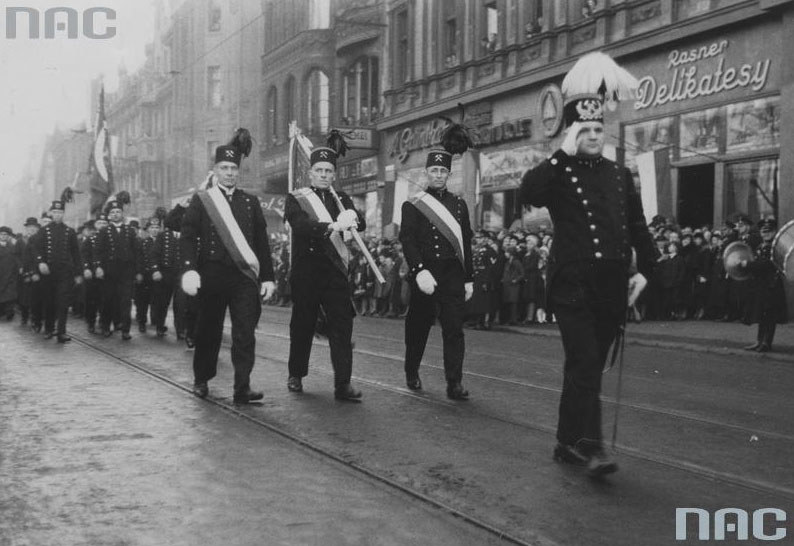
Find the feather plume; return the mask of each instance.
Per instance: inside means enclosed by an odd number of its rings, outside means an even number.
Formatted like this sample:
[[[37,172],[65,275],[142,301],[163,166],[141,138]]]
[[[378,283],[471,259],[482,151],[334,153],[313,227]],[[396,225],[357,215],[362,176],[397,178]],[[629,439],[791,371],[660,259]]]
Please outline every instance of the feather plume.
[[[74,192],[72,188],[68,186],[67,186],[63,191],[60,197],[60,200],[65,203],[70,203],[74,201]]]
[[[339,157],[344,156],[349,148],[349,147],[345,139],[345,135],[337,129],[332,129],[329,133],[326,140],[326,145],[335,151]]]
[[[626,70],[618,65],[609,55],[601,52],[592,52],[581,57],[566,75],[562,83],[562,92],[567,97],[586,94],[599,94],[606,101],[611,103],[635,97],[639,83],[637,79]]]
[[[249,131],[244,128],[238,128],[230,141],[228,145],[236,148],[244,157],[248,157],[251,151],[253,145],[252,138]]]
[[[469,125],[465,123],[465,111],[462,103],[458,103],[458,107],[460,115],[460,123],[456,123],[452,119],[442,116],[441,118],[451,124],[443,130],[441,137],[441,144],[446,151],[452,154],[463,154],[470,148],[474,148],[477,135],[476,130]]]
[[[115,194],[115,199],[123,205],[127,205],[131,203],[131,198],[130,193],[125,190],[123,190]]]

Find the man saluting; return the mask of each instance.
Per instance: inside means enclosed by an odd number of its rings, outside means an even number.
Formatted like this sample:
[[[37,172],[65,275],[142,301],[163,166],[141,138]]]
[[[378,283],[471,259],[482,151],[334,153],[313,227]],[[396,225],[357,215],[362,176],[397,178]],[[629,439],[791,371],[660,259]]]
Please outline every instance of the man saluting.
[[[630,172],[602,155],[604,143],[603,105],[605,101],[628,96],[637,81],[605,54],[595,52],[580,59],[562,82],[566,100],[563,111],[568,133],[560,150],[523,177],[520,193],[521,203],[548,207],[554,226],[554,242],[549,260],[548,309],[557,316],[565,355],[564,373],[554,458],[559,461],[586,466],[592,476],[598,476],[617,471],[617,464],[605,452],[602,439],[600,395],[602,374],[611,345],[618,342],[628,305],[632,305],[654,265],[654,248],[644,217],[642,205]],[[633,247],[636,251],[638,273],[629,278]],[[605,82],[618,83],[617,89],[609,89]],[[627,300],[627,284],[633,291]]]
[[[194,360],[194,394],[202,398],[208,395],[208,381],[215,376],[227,306],[230,313],[232,328],[231,358],[234,369],[234,403],[245,403],[263,399],[263,393],[250,389],[250,378],[255,356],[255,328],[261,313],[261,297],[268,300],[274,292],[275,284],[265,219],[258,198],[237,188],[241,159],[250,153],[251,139],[247,130],[239,129],[230,144],[217,147],[212,177],[215,182],[193,196],[182,220],[180,244],[184,273],[182,277],[182,289],[190,296],[198,295],[200,311],[197,327]]]

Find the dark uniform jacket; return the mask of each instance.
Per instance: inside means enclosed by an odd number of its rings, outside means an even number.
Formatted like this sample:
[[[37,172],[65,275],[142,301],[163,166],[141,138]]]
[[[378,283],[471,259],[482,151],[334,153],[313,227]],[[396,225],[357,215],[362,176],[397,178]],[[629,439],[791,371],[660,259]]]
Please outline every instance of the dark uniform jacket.
[[[407,200],[402,206],[402,221],[399,238],[403,246],[404,255],[410,269],[410,274],[414,276],[434,262],[450,259],[458,259],[451,242],[432,224],[430,220],[411,203]],[[470,224],[468,208],[465,201],[460,197],[451,193],[445,189],[437,191],[428,188],[427,193],[439,200],[444,206],[460,224],[463,240],[465,282],[473,281],[473,269],[471,241],[473,234]]]
[[[295,197],[290,193],[285,200],[285,220],[290,224],[292,231],[292,278],[327,274],[328,271],[339,270],[335,264],[338,254],[330,238],[329,223],[316,221],[311,218],[303,209]],[[332,219],[336,219],[340,212],[336,203],[329,191],[316,188],[312,188],[326,207]],[[345,192],[336,191],[345,209],[355,210],[352,200]],[[363,231],[366,227],[365,217],[357,210],[358,220],[357,231]]]
[[[152,271],[153,261],[153,257],[152,253],[155,240],[151,237],[144,237],[139,241],[138,249],[137,272],[145,276]]]
[[[151,253],[151,261],[149,269],[149,273],[172,271],[178,272],[181,266],[179,240],[171,229],[167,228],[159,233],[154,241]]]
[[[75,230],[62,222],[52,222],[41,229],[35,240],[35,259],[36,267],[42,262],[47,264],[51,269],[56,268],[73,272],[78,275],[81,271],[82,261],[80,255],[79,247]]]
[[[650,279],[654,265],[654,247],[644,216],[641,202],[629,170],[606,158],[584,159],[569,156],[559,149],[553,156],[523,176],[520,192],[521,203],[548,207],[554,226],[554,239],[548,265],[549,291],[553,286],[555,274],[565,265],[578,262],[583,263],[602,260],[621,263],[628,275],[632,256],[631,247],[635,248],[637,255],[637,270]]]
[[[120,265],[128,269],[133,273],[137,271],[138,248],[139,242],[136,229],[125,224],[118,227],[111,223],[98,232],[95,245],[95,267],[100,267],[105,270],[112,265]]]
[[[756,250],[754,254],[754,260],[748,263],[747,268],[754,276],[748,283],[748,295],[743,320],[745,324],[757,323],[764,319],[770,322],[781,324],[787,322],[787,305],[785,291],[781,274],[772,260],[773,247],[771,242],[763,242]]]
[[[88,237],[84,238],[81,244],[80,250],[82,262],[82,270],[89,270],[93,272],[96,266],[96,250],[97,234],[95,233]]]
[[[191,200],[181,222],[181,236],[179,240],[183,271],[198,269],[209,262],[218,262],[231,267],[237,267],[223,243],[198,194],[195,194]],[[246,240],[259,261],[259,282],[274,281],[274,275],[265,219],[258,198],[236,187],[232,194],[230,205],[233,216]]]

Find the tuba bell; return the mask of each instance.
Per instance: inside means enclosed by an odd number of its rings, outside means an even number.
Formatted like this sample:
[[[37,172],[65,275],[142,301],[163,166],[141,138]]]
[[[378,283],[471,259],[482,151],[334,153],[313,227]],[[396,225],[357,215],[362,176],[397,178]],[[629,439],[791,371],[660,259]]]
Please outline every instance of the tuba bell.
[[[747,244],[741,241],[734,241],[725,248],[723,254],[723,263],[725,271],[729,277],[737,281],[743,281],[747,280],[752,276],[747,270],[740,265],[744,261],[751,262],[754,258],[752,248]]]

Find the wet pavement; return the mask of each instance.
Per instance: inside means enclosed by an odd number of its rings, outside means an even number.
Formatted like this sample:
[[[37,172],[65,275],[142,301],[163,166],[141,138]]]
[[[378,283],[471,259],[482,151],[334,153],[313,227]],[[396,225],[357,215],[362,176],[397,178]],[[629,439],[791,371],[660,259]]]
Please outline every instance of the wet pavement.
[[[317,545],[494,544],[499,543],[472,526],[284,439],[252,423],[110,359],[76,341],[66,345],[44,341],[16,325],[2,323],[0,331],[0,546],[220,545]],[[189,366],[189,359],[180,359],[179,366]]]
[[[604,482],[589,481],[580,470],[552,462],[562,351],[553,328],[531,328],[539,335],[520,335],[510,330],[491,332],[468,331],[464,383],[473,395],[467,404],[445,399],[439,330],[432,331],[421,373],[425,388],[420,394],[405,389],[402,375],[403,321],[358,317],[355,324],[354,382],[365,393],[362,405],[334,401],[327,343],[316,341],[303,395],[286,390],[289,309],[267,307],[259,324],[253,386],[266,392],[263,404],[244,407],[236,418],[220,407],[231,402],[232,373],[227,344],[221,349],[218,377],[210,383],[210,403],[185,395],[192,381],[191,354],[174,337],[135,336],[131,342],[86,335],[79,324],[70,330],[97,347],[178,385],[169,387],[75,343],[65,347],[32,341],[32,335],[10,325],[6,339],[18,342],[28,362],[2,368],[4,401],[10,370],[17,384],[10,392],[36,391],[37,375],[29,375],[32,361],[58,372],[50,388],[59,393],[65,388],[88,395],[77,400],[104,400],[92,415],[103,432],[82,432],[84,438],[146,433],[146,427],[157,422],[155,438],[99,440],[99,460],[122,448],[141,448],[171,433],[196,474],[182,484],[178,457],[170,444],[139,453],[140,483],[147,483],[148,501],[161,509],[141,513],[155,523],[119,538],[118,544],[159,544],[148,529],[159,529],[165,544],[185,544],[199,535],[208,544],[242,544],[259,530],[265,544],[444,544],[488,544],[489,537],[472,528],[463,541],[453,530],[469,528],[412,498],[300,448],[244,419],[250,418],[305,442],[356,468],[427,497],[530,544],[655,546],[675,543],[675,508],[778,507],[794,515],[794,474],[790,456],[794,449],[794,369],[789,362],[738,352],[722,354],[695,350],[684,344],[661,347],[639,343],[627,346],[617,448],[620,472]],[[15,430],[37,430],[56,417],[37,413],[54,406],[63,420],[93,421],[70,397],[48,393],[43,400],[32,400]],[[347,497],[341,509],[334,500],[340,483],[327,476],[342,474],[354,483],[370,484],[370,493],[404,502],[396,508],[377,499],[362,508]],[[300,461],[307,458],[328,482],[306,479],[306,496],[290,497],[292,457],[302,476],[312,475]],[[616,375],[614,371],[604,376],[604,423],[608,436],[615,413]],[[74,480],[94,473],[89,458],[73,452]],[[19,450],[16,463],[1,465],[3,479],[26,461],[26,449]],[[716,347],[719,339],[709,340],[705,327],[685,338]],[[128,478],[137,459],[124,456],[119,473]],[[223,542],[224,533],[239,525],[241,541]],[[344,521],[321,536],[317,529],[337,516]],[[239,488],[254,495],[236,504],[230,499]],[[36,494],[25,495],[25,480],[16,484],[15,496],[38,499]],[[73,384],[71,366],[89,378]],[[270,486],[289,507],[281,506],[267,494]],[[121,430],[113,424],[133,417],[139,417]],[[720,330],[736,338],[735,323]],[[281,511],[261,513],[274,502]],[[45,540],[11,544],[56,544]],[[677,338],[688,332],[674,325]],[[105,544],[77,539],[74,544]]]

